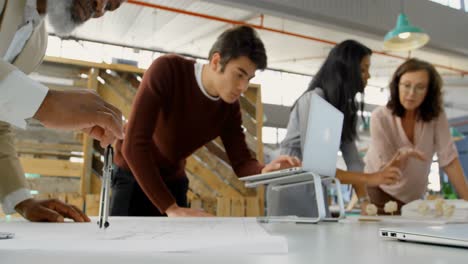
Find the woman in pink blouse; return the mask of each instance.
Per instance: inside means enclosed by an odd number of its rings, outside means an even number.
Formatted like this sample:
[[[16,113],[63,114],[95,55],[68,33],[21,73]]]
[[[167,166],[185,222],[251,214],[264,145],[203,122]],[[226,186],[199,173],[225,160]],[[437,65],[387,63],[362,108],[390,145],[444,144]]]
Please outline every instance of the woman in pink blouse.
[[[402,178],[398,183],[391,185],[381,185],[377,187],[368,187],[368,192],[371,200],[379,209],[379,213],[383,213],[384,204],[390,200],[396,201],[399,207],[414,200],[422,198],[427,190],[428,180],[433,154],[437,153],[439,166],[446,172],[451,182],[462,199],[468,200],[468,187],[464,173],[461,166],[456,148],[451,138],[447,118],[443,110],[441,89],[442,85],[441,77],[431,64],[417,59],[410,59],[404,63],[396,70],[390,83],[391,98],[387,105],[374,110],[371,117],[371,143],[365,158],[365,172],[371,173],[377,171],[386,166],[393,165],[399,166],[402,171]]]

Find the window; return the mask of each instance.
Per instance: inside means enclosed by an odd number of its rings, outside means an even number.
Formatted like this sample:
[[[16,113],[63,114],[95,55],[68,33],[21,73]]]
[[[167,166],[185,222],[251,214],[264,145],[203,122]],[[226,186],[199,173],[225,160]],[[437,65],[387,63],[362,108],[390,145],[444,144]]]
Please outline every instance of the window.
[[[262,127],[262,139],[263,143],[270,144],[274,144],[278,145],[282,142],[286,135],[287,130],[283,128],[266,127]]]
[[[448,3],[448,0],[430,0],[430,1],[441,4],[442,5],[446,5],[447,7]]]
[[[312,78],[309,76],[302,75],[269,70],[262,71],[258,71],[255,78],[250,82],[260,84],[262,88],[262,103],[283,105],[288,106],[292,106],[296,100],[307,89],[308,85]]]
[[[465,11],[467,10],[466,8],[466,4],[468,1],[468,0],[430,0],[430,1],[441,4],[442,5],[450,7],[456,9],[461,9],[462,5],[462,1],[465,1]]]
[[[428,176],[428,189],[433,191],[438,192],[441,190],[440,181],[439,166],[437,162],[433,162],[431,165],[430,172]]]
[[[449,0],[449,2],[448,6],[456,9],[461,9],[461,0]]]

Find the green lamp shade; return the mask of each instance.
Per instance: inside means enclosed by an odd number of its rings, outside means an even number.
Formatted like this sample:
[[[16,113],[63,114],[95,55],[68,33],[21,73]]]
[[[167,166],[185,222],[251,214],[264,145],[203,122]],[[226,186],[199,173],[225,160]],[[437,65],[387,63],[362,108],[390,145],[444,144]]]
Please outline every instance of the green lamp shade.
[[[424,33],[421,29],[410,24],[407,17],[404,13],[400,13],[397,20],[396,27],[386,34],[384,38],[384,49],[391,51],[407,51],[419,48],[425,45],[429,40],[428,34]]]
[[[450,132],[453,140],[456,141],[463,140],[465,138],[464,134],[461,133],[458,129],[454,127],[450,127]]]

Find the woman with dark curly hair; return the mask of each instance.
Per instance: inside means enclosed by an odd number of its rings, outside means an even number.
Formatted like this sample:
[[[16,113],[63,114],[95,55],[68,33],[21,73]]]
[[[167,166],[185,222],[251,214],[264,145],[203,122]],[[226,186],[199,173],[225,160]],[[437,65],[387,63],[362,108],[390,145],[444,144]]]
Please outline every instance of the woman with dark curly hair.
[[[381,214],[385,203],[391,200],[397,201],[399,207],[414,200],[422,198],[426,191],[428,182],[428,177],[434,153],[437,153],[439,165],[447,174],[459,195],[462,199],[468,200],[468,185],[458,157],[457,150],[452,140],[446,115],[443,110],[442,99],[442,79],[434,67],[429,63],[416,59],[410,59],[399,66],[394,74],[389,86],[391,95],[388,104],[374,110],[371,117],[371,144],[364,160],[366,164],[364,172],[375,172],[386,166],[399,166],[402,172],[401,180],[397,184],[391,185],[380,185],[376,187],[368,187],[368,192],[372,203],[376,204]]]

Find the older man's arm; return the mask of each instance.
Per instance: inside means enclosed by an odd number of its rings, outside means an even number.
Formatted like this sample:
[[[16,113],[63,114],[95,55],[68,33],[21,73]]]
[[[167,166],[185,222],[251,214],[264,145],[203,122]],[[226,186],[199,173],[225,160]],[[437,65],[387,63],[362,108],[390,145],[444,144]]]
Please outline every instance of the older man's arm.
[[[31,79],[21,71],[12,65],[0,59],[0,120],[22,128],[26,126],[26,119],[33,117],[42,122],[46,127],[65,130],[82,130],[90,135],[100,141],[102,146],[106,146],[112,143],[116,138],[123,139],[122,120],[122,114],[118,109],[104,101],[101,97],[94,92],[80,89],[63,91],[54,91]]]

